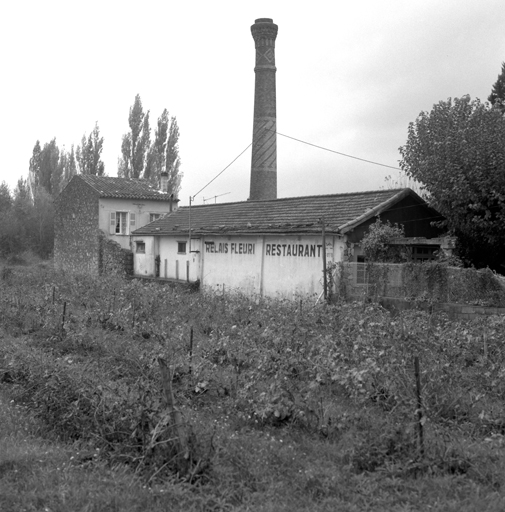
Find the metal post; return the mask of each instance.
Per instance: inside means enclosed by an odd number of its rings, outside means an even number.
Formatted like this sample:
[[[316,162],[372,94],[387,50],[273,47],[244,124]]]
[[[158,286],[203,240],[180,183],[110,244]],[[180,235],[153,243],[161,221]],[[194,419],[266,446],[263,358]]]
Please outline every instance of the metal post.
[[[324,299],[326,303],[328,299],[327,290],[327,273],[326,250],[326,245],[325,224],[324,217],[321,218],[322,228],[322,233],[323,255],[323,277],[324,295]]]

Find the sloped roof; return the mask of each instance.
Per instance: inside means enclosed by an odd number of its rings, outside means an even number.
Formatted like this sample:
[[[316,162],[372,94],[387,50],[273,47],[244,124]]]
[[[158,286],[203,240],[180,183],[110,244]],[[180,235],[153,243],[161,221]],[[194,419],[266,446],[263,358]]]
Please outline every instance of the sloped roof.
[[[410,189],[400,189],[328,195],[297,197],[258,201],[250,201],[194,206],[190,207],[182,207],[168,215],[134,231],[133,235],[156,235],[188,233],[191,214],[191,231],[195,236],[199,234],[278,233],[290,234],[320,233],[321,229],[320,219],[324,217],[326,229],[329,233],[345,233],[366,220],[384,211],[405,197],[412,196],[422,204],[426,202]]]
[[[162,192],[157,188],[148,182],[144,180],[88,175],[76,175],[71,179],[81,179],[95,190],[103,198],[134,199],[165,201],[170,201],[170,195]],[[172,201],[177,201],[177,199],[172,199]]]

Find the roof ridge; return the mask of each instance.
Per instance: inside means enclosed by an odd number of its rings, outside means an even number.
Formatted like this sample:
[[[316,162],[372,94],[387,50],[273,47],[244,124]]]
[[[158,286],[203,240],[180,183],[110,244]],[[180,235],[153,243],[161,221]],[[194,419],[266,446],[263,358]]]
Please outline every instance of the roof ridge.
[[[391,193],[400,192],[406,190],[412,190],[408,187],[403,187],[399,188],[382,190],[375,190],[329,194],[317,194],[305,196],[292,196],[273,199],[255,200],[237,201],[211,204],[191,205],[191,208],[201,208],[218,207],[226,205],[241,204],[263,204],[267,203],[294,200],[317,198],[317,199],[326,197],[331,198],[348,196],[365,195],[381,193]],[[189,206],[180,206],[179,209],[189,209]]]

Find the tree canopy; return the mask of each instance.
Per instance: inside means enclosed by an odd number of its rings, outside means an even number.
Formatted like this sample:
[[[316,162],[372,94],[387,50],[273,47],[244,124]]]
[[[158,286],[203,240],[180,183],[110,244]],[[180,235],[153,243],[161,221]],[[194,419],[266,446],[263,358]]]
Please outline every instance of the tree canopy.
[[[409,124],[407,143],[400,148],[401,157],[400,167],[409,176],[420,182],[428,194],[431,205],[447,218],[445,224],[450,232],[457,236],[459,256],[467,263],[480,267],[488,266],[505,273],[505,119],[500,110],[477,99],[472,101],[469,96],[438,102],[430,112],[421,112],[415,121]]]
[[[151,144],[151,134],[149,116],[149,111],[144,113],[140,96],[137,93],[133,105],[130,109],[128,119],[130,131],[123,135],[121,147],[121,156],[118,161],[118,176],[129,178],[139,178],[148,180],[156,186],[160,185],[160,174],[166,171],[168,175],[168,190],[177,197],[180,190],[182,175],[180,168],[179,145],[179,130],[176,117],[169,117],[168,109],[164,109],[156,124],[153,142]]]
[[[505,61],[502,65],[501,72],[492,88],[492,92],[488,98],[488,100],[492,105],[496,105],[503,112],[505,112]],[[496,103],[498,99],[500,102]]]
[[[101,157],[104,139],[100,135],[100,131],[97,121],[93,130],[87,138],[85,133],[81,141],[81,145],[77,147],[75,156],[79,169],[80,174],[86,174],[103,176],[105,172],[105,167]]]

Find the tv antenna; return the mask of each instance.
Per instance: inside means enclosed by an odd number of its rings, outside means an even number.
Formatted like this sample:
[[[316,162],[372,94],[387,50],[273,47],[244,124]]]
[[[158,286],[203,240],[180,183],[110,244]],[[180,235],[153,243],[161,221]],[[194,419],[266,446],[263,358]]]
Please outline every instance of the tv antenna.
[[[218,202],[215,200],[219,197],[230,194],[232,192],[229,192],[225,193],[214,196],[207,198],[203,198],[203,202],[205,205],[206,201],[210,201],[210,200],[214,199],[215,203]]]

